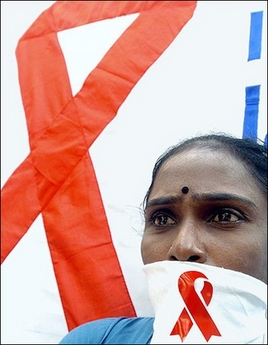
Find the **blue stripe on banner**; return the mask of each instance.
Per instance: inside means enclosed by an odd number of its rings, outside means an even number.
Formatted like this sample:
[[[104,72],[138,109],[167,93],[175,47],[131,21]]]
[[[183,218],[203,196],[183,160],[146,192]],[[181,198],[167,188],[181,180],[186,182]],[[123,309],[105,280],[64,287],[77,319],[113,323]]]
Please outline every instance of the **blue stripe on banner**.
[[[260,85],[256,85],[254,86],[250,86],[246,87],[246,97],[245,104],[246,102],[244,118],[243,133],[243,138],[250,138],[256,141],[257,139],[257,129],[258,119],[259,107],[260,89]]]
[[[263,12],[264,11],[261,11],[257,12],[252,12],[251,15],[250,33],[249,46],[249,50],[248,61],[258,59],[260,59],[261,53],[261,48],[262,32]]]

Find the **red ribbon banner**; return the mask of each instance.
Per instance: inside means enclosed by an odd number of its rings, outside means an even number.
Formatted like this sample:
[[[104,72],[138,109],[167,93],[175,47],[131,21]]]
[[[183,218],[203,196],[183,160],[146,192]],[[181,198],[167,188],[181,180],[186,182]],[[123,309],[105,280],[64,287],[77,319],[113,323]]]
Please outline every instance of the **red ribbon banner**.
[[[199,328],[206,340],[208,341],[212,335],[221,336],[219,331],[212,318],[208,312],[206,307],[203,303],[196,291],[194,284],[197,278],[201,278],[208,279],[205,275],[200,272],[194,271],[189,271],[184,273],[179,277],[178,281],[178,285],[179,291],[184,301],[187,308],[188,309],[184,308],[181,313],[170,334],[171,335],[180,335],[181,340],[184,341],[190,330],[193,325],[192,318]],[[212,284],[208,281],[204,281],[204,285],[201,294],[203,298],[206,305],[208,306],[212,298],[213,288]],[[192,316],[190,318],[189,312]]]
[[[112,238],[102,198],[89,149],[108,124],[116,117],[118,110],[135,86],[146,72],[169,46],[193,15],[197,2],[193,1],[56,1],[52,6],[42,13],[20,39],[16,50],[21,94],[26,117],[31,151],[26,159],[15,171],[4,186],[1,193],[2,212],[1,219],[1,264],[28,230],[36,218],[41,213],[63,309],[69,330],[83,323],[104,317],[135,316],[136,312],[124,278]],[[139,15],[116,41],[86,78],[83,85],[77,94],[73,95],[65,60],[58,38],[58,32],[103,20],[135,13]],[[114,291],[111,296],[111,285]]]

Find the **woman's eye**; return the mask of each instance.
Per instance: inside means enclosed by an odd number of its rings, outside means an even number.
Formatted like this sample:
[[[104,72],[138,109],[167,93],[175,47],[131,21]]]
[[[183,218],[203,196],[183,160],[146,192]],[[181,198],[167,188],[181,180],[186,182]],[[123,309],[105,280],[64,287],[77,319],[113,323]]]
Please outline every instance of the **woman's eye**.
[[[153,215],[150,219],[151,223],[156,226],[168,226],[176,224],[176,223],[173,218],[163,213],[155,213],[157,214],[153,214]]]
[[[236,222],[242,219],[242,216],[240,216],[231,211],[227,210],[222,210],[224,211],[219,211],[213,215],[214,216],[210,218],[211,223],[212,222],[218,222],[222,223],[227,222],[225,223],[230,222],[228,223]]]

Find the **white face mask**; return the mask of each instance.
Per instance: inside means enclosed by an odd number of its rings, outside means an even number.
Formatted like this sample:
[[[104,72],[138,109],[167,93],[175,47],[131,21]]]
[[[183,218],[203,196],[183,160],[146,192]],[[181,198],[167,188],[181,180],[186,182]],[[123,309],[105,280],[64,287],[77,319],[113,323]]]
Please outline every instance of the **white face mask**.
[[[259,280],[248,275],[230,270],[198,263],[167,261],[163,261],[145,265],[143,268],[147,278],[150,298],[155,312],[154,332],[151,344],[267,344],[267,285]]]

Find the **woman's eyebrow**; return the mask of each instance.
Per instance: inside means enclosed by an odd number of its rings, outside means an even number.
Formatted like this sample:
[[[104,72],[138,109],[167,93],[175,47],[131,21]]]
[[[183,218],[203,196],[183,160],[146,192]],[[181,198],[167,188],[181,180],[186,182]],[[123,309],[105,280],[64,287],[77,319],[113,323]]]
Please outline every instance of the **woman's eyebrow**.
[[[173,204],[179,201],[182,201],[183,199],[181,195],[173,195],[169,196],[166,196],[153,199],[148,202],[147,207],[155,206],[158,205]]]
[[[257,207],[255,203],[246,197],[235,194],[227,193],[205,193],[203,194],[192,194],[192,196],[193,200],[198,201],[236,201],[244,203],[254,207]]]
[[[238,201],[247,204],[256,208],[256,204],[249,199],[235,194],[227,193],[205,193],[203,194],[192,194],[191,197],[194,201],[201,202],[201,201],[205,202],[218,201]],[[179,202],[181,202],[184,198],[183,196],[179,195],[171,195],[169,196],[165,196],[153,199],[149,201],[148,202],[147,207],[150,207],[160,205],[164,205],[173,204]]]

